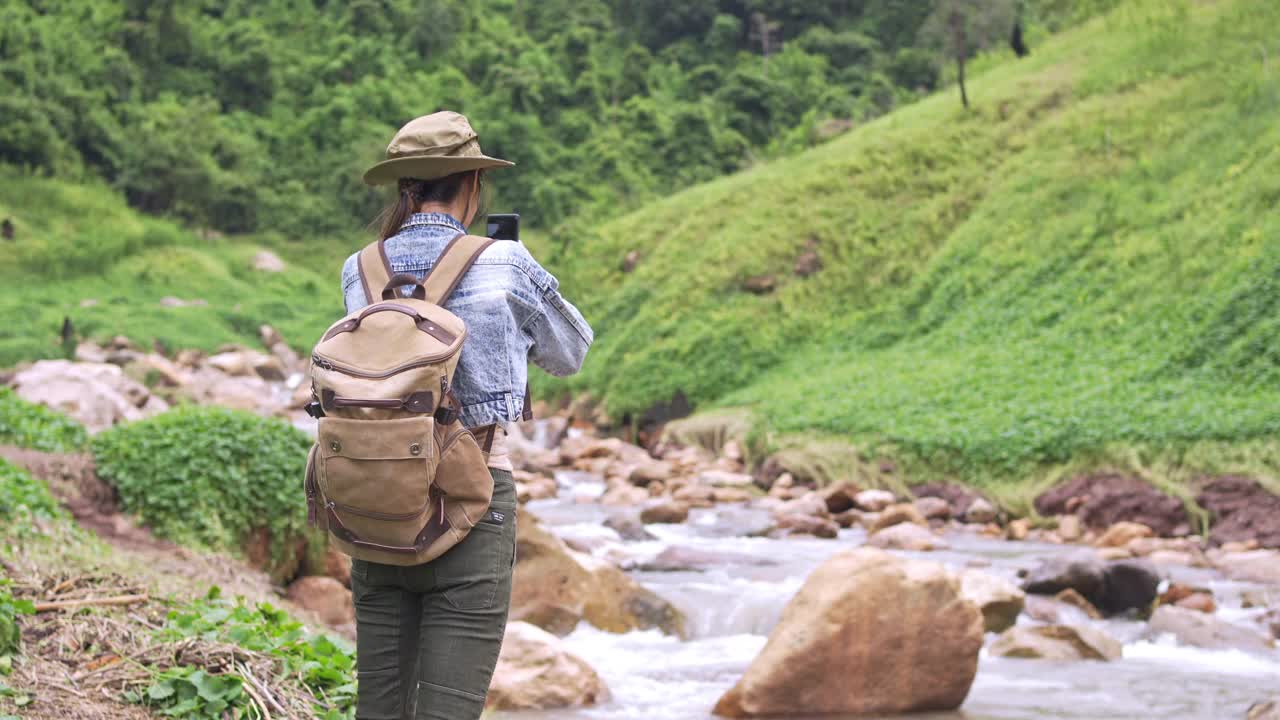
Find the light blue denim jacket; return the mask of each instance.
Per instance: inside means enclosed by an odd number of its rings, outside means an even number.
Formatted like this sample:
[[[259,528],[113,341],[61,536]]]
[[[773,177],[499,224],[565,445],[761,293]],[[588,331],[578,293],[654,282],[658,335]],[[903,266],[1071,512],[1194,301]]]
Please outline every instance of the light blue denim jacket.
[[[558,281],[535,261],[523,244],[516,242],[495,242],[481,254],[444,306],[464,321],[468,331],[452,386],[462,406],[461,421],[468,427],[518,420],[522,414],[529,360],[553,375],[564,376],[578,372],[593,338],[593,331],[576,308],[559,295]],[[386,250],[393,274],[408,273],[422,279],[451,239],[466,230],[459,221],[444,213],[421,213],[412,215],[397,234],[386,241]],[[367,305],[358,270],[356,253],[344,263],[342,285],[348,314]]]

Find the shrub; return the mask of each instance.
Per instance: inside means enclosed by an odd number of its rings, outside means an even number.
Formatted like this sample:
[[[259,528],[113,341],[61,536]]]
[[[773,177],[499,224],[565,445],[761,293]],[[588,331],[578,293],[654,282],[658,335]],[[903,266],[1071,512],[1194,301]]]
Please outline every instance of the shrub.
[[[12,667],[12,657],[21,651],[21,634],[18,622],[19,616],[34,613],[34,607],[29,600],[15,599],[8,588],[12,581],[0,579],[0,675],[8,675]]]
[[[326,636],[308,634],[302,625],[282,610],[264,603],[249,606],[241,598],[233,602],[222,597],[220,589],[214,586],[205,597],[172,610],[159,634],[163,640],[174,641],[190,638],[235,644],[246,650],[268,654],[281,660],[281,677],[268,680],[274,684],[286,679],[299,681],[317,701],[316,717],[325,720],[345,720],[353,717],[355,705],[355,656],[351,648],[337,643]],[[196,668],[180,667],[160,675],[147,691],[128,699],[166,709],[165,714],[175,714],[176,708],[195,717],[220,717],[227,708],[245,705],[239,677],[234,675],[213,677]],[[210,692],[199,692],[203,686],[210,686]]]
[[[62,512],[58,502],[53,498],[45,484],[31,477],[28,473],[0,458],[0,525],[5,525],[16,519],[21,519],[27,512],[36,517],[49,518],[61,517]]]
[[[118,491],[124,509],[135,514],[159,536],[220,550],[240,550],[251,531],[264,528],[270,532],[272,569],[284,567],[296,559],[298,543],[305,525],[305,511],[300,488],[310,441],[304,433],[282,421],[224,408],[187,406],[129,425],[118,426],[97,436],[91,441],[99,476]]]
[[[80,424],[63,414],[47,408],[24,401],[10,388],[0,386],[0,443],[38,450],[56,452],[69,452],[82,449],[87,445],[88,435]]]

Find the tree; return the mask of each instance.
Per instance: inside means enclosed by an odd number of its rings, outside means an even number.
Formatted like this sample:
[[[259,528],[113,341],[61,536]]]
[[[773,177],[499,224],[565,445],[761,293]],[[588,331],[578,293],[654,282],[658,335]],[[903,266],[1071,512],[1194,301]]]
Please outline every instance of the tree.
[[[944,57],[956,63],[957,77],[962,103],[967,110],[969,104],[965,82],[965,64],[968,58],[983,50],[1004,42],[1009,37],[1016,18],[1016,0],[940,0],[921,28],[921,38],[930,46],[940,51]]]
[[[762,12],[754,12],[751,17],[751,30],[750,35],[752,40],[759,43],[763,60],[763,65],[766,76],[768,72],[768,62],[771,52],[776,46],[776,38],[781,29],[781,22],[771,20]]]

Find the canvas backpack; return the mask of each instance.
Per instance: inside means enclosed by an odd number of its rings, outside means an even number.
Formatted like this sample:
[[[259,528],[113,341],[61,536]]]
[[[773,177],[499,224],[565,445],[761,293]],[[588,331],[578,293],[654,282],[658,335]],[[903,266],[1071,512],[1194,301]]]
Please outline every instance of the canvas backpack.
[[[452,239],[422,282],[410,275],[392,275],[383,240],[370,244],[358,254],[359,273],[369,305],[344,317],[327,330],[312,352],[310,371],[319,434],[307,461],[305,484],[309,520],[318,527],[327,528],[336,547],[354,558],[394,565],[415,565],[433,560],[463,539],[488,511],[494,484],[476,436],[459,422],[460,406],[450,387],[467,332],[464,321],[442,307],[475,260],[495,240],[462,234]]]

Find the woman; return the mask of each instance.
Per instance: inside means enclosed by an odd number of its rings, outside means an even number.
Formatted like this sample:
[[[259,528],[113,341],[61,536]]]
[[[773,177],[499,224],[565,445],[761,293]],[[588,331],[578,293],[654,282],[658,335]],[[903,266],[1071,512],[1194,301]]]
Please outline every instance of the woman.
[[[465,321],[468,333],[453,381],[463,424],[492,439],[488,462],[494,485],[489,524],[480,523],[464,540],[437,559],[423,565],[403,567],[358,560],[352,561],[351,584],[357,612],[358,720],[471,720],[480,716],[502,642],[509,606],[515,547],[516,498],[511,464],[504,446],[505,424],[519,419],[525,410],[528,360],[557,376],[578,371],[594,334],[579,312],[559,295],[557,281],[517,242],[496,242],[483,251],[447,301],[446,308]],[[484,171],[513,164],[485,156],[467,119],[458,113],[441,112],[412,120],[397,133],[387,148],[386,158],[363,175],[368,185],[398,183],[398,199],[383,215],[381,232],[392,271],[423,277],[451,239],[463,233],[478,215]],[[343,267],[343,289],[348,313],[367,305],[356,254]]]

